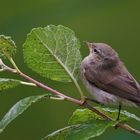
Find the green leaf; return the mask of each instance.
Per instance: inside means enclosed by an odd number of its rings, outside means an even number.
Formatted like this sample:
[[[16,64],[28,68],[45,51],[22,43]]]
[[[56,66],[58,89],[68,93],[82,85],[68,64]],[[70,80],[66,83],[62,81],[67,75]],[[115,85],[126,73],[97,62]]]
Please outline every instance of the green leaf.
[[[20,83],[20,81],[19,80],[11,79],[4,78],[0,78],[0,91],[5,90],[9,88],[13,88],[19,85]]]
[[[107,128],[115,125],[116,123],[116,122],[100,120],[90,120],[92,121],[88,121],[84,123],[79,124],[66,127],[62,129],[56,131],[49,135],[43,139],[41,140],[57,140],[55,139],[60,140],[88,140],[95,137],[100,135],[104,133],[104,132]]]
[[[76,109],[73,113],[70,119],[69,120],[69,124],[71,125],[83,123],[91,120],[101,119],[104,120],[102,118],[92,111],[88,109]]]
[[[27,97],[21,100],[14,105],[5,115],[0,122],[0,133],[5,129],[8,124],[12,122],[12,121],[26,110],[31,104],[36,102],[44,97],[50,96],[50,94],[43,94],[45,95],[40,95]]]
[[[26,40],[24,44],[23,51],[25,61],[32,70],[45,77],[53,80],[67,82],[74,81],[78,76],[79,68],[81,61],[81,57],[79,49],[80,49],[80,43],[78,39],[76,37],[74,32],[70,29],[61,25],[56,26],[54,25],[50,25],[44,28],[36,28],[31,31],[28,35]]]
[[[16,51],[16,46],[14,42],[11,38],[12,37],[1,35],[0,36],[0,58],[12,57],[15,53]]]

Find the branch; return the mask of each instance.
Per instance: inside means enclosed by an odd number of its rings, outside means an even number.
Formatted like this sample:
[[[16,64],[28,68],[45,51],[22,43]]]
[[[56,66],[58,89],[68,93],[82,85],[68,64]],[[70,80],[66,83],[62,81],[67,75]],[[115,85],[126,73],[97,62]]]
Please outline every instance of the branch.
[[[48,91],[57,96],[66,100],[68,100],[75,103],[79,105],[80,105],[84,104],[79,100],[72,98],[61,93],[60,92],[49,87],[48,86],[41,83],[36,80],[35,80],[32,78],[21,72],[17,72],[17,74],[18,74],[22,77],[35,84],[36,84],[36,86],[40,87]]]
[[[87,101],[79,100],[68,96],[63,94],[64,93],[58,92],[60,91],[55,90],[48,86],[43,84],[43,83],[38,82],[40,81],[35,80],[32,78],[28,76],[20,71],[16,71],[15,69],[12,69],[8,67],[10,69],[4,69],[6,70],[17,74],[29,81],[36,85],[37,86],[46,90],[47,91],[48,91],[55,95],[61,99],[70,101],[85,108],[87,108],[94,112],[106,120],[108,120],[112,121],[114,120],[110,117],[106,115],[102,112],[98,110],[92,106],[87,103]],[[136,135],[140,136],[140,131],[133,128],[127,124],[125,123],[118,123],[116,126]]]

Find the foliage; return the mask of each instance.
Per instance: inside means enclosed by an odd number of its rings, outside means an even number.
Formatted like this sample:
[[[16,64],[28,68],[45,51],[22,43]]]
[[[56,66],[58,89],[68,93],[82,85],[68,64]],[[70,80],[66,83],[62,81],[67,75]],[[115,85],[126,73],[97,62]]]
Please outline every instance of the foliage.
[[[69,82],[71,81],[71,79],[77,78],[79,70],[79,66],[81,61],[81,57],[79,49],[80,49],[80,44],[79,40],[75,37],[75,33],[70,29],[61,25],[56,26],[52,25],[42,28],[36,28],[31,31],[28,35],[26,40],[24,44],[23,50],[25,61],[31,69],[38,73],[42,76],[58,81]]]
[[[28,35],[26,40],[23,46],[23,52],[25,61],[30,68],[37,73],[44,77],[48,78],[52,80],[64,82],[73,82],[80,93],[81,97],[84,97],[80,87],[78,83],[79,68],[81,61],[80,47],[80,43],[74,32],[70,29],[61,25],[56,26],[54,25],[49,25],[49,26],[42,28],[41,27],[33,29]],[[37,81],[21,72],[14,62],[12,58],[13,55],[16,51],[16,47],[14,41],[9,37],[2,35],[0,37],[0,58],[1,62],[0,66],[1,66],[0,72],[7,70],[17,74],[31,82],[31,83],[24,82],[19,80],[6,78],[0,78],[0,91],[6,90],[6,89],[15,87],[20,84],[22,84],[41,87],[46,90],[54,94],[55,97],[49,94],[39,95],[27,97],[21,100],[14,105],[5,115],[0,122],[0,133],[15,119],[27,109],[31,104],[36,102],[41,99],[47,97],[50,99],[61,100],[65,99],[77,104],[82,105],[80,100],[75,99],[65,95]],[[131,119],[136,119],[134,120],[140,121],[140,120],[137,116],[126,111],[121,111],[121,116],[119,121],[116,120],[118,114],[118,110],[109,108],[96,107],[96,109],[108,116],[112,118],[111,120],[104,120],[101,116],[90,110],[86,109],[77,109],[69,120],[67,127],[63,128],[52,133],[44,138],[42,139],[57,140],[88,140],[104,133],[107,128],[112,127],[123,121],[127,121]],[[8,58],[14,68],[14,69],[8,66],[3,63],[2,58]]]
[[[16,46],[14,42],[11,38],[12,37],[1,35],[0,36],[0,57],[5,57],[3,58],[10,57],[11,57],[15,54],[16,50]]]
[[[102,119],[100,116],[88,109],[77,109],[73,114],[69,121],[69,126],[66,127],[56,131],[45,137],[43,140],[79,140],[88,140],[95,137],[100,135],[104,133],[106,129],[110,127],[114,127],[115,125],[121,121],[125,121],[131,119],[139,120],[140,122],[140,118],[139,118],[133,114],[130,115],[130,113],[126,111],[121,111],[121,116],[120,121],[111,121]],[[108,115],[117,118],[118,110],[113,109],[109,108],[102,108],[96,107],[101,110],[105,110],[106,109],[106,115]]]

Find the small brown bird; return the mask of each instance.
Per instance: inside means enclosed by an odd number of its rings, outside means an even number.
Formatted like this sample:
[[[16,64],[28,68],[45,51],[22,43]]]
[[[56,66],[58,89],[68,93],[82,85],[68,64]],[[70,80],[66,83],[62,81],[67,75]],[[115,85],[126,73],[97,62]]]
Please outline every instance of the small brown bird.
[[[118,120],[119,118],[121,107],[121,105],[134,106],[140,106],[140,86],[138,83],[128,71],[122,62],[119,58],[117,53],[108,45],[104,43],[88,43],[87,41],[87,45],[89,48],[90,52],[88,56],[82,61],[80,69],[81,73],[81,79],[83,80],[84,84],[89,92],[90,92],[94,99],[93,100],[102,104],[107,104],[118,105],[119,109]]]

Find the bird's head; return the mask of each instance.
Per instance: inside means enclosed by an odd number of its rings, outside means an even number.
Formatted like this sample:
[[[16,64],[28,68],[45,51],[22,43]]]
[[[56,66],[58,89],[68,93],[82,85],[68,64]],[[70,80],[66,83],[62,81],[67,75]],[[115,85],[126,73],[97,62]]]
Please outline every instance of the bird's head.
[[[90,52],[89,57],[89,59],[91,59],[90,61],[97,66],[103,67],[106,68],[112,67],[116,65],[119,61],[118,61],[119,59],[118,54],[108,45],[104,43],[92,43],[86,42],[86,43],[88,47]]]

